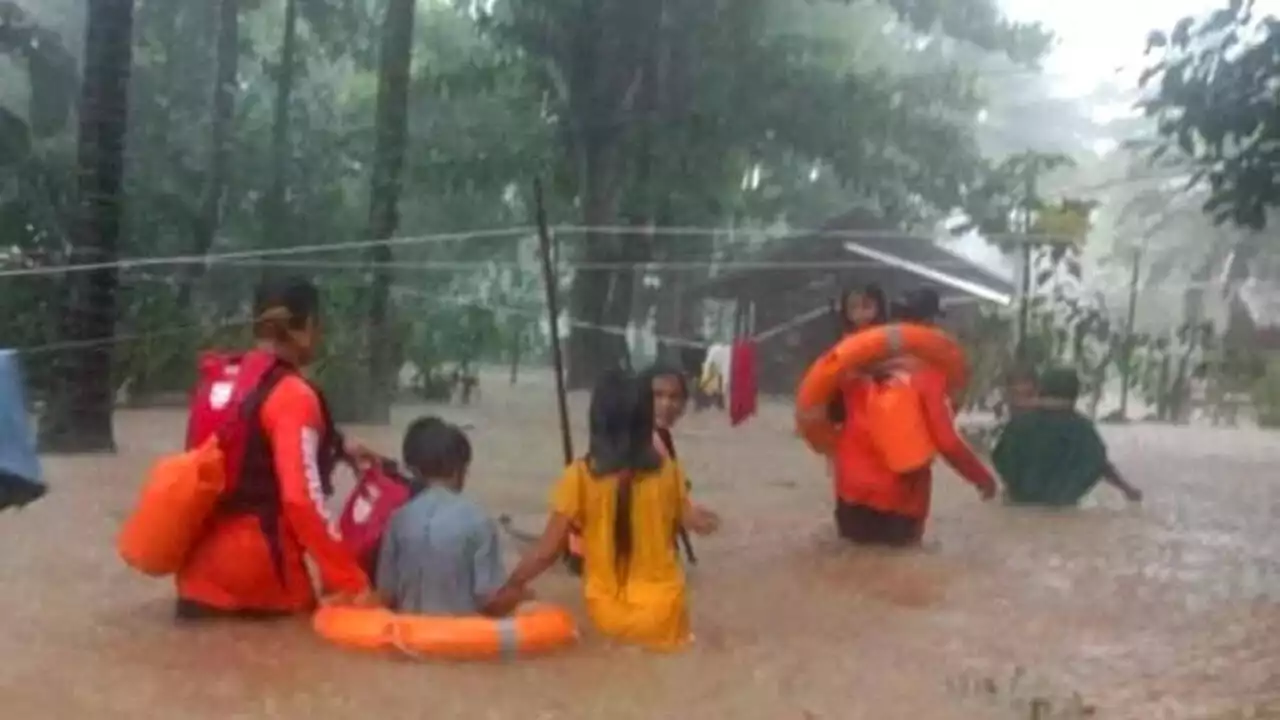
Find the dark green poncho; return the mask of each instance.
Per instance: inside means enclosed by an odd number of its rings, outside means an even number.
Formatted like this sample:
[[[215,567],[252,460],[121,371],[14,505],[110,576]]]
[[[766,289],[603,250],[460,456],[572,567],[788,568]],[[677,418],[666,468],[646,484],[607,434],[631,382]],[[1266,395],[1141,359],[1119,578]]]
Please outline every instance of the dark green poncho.
[[[1012,503],[1063,507],[1076,505],[1097,483],[1109,467],[1106,448],[1093,422],[1070,407],[1044,407],[1027,410],[1014,416],[1001,434],[993,453],[993,463],[1005,486],[1007,500]]]

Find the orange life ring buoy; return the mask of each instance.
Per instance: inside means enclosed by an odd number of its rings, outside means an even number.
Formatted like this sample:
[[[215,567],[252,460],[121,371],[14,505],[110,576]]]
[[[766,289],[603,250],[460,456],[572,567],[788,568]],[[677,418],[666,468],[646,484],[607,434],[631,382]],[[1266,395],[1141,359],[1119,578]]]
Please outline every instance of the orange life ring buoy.
[[[578,635],[576,623],[568,611],[556,606],[541,604],[522,610],[507,618],[432,616],[401,614],[382,608],[326,607],[316,611],[312,627],[322,638],[346,648],[370,651],[396,649],[410,655],[432,658],[471,660],[507,658],[540,654],[566,647],[576,642]]]
[[[968,382],[969,371],[965,353],[957,341],[944,331],[935,327],[910,323],[894,323],[859,331],[844,338],[810,366],[797,389],[795,414],[797,431],[814,451],[824,455],[833,452],[839,432],[827,415],[828,405],[839,390],[844,376],[898,355],[910,355],[943,371],[953,394],[958,394]]]

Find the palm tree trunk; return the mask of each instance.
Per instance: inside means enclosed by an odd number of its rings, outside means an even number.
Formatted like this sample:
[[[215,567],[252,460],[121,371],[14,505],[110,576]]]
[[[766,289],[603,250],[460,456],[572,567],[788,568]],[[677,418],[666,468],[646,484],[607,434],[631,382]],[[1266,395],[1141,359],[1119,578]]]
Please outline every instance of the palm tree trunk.
[[[398,228],[398,206],[407,141],[409,92],[415,7],[415,0],[389,0],[383,22],[376,115],[376,146],[371,184],[368,237],[379,240],[393,238]],[[392,362],[390,323],[388,316],[392,253],[388,244],[369,248],[367,259],[374,265],[367,316],[368,388],[366,406],[360,414],[365,422],[386,423],[390,422],[390,406],[394,391],[395,374]]]
[[[133,0],[89,0],[86,28],[84,71],[80,109],[78,149],[79,212],[74,224],[73,264],[108,264],[116,262],[121,231],[125,143],[128,120],[128,94],[132,57]],[[111,265],[68,274],[59,337],[68,347],[53,358],[59,381],[53,384],[46,410],[40,420],[39,444],[44,452],[86,453],[115,451],[113,428],[112,340],[117,313],[118,269]]]
[[[264,245],[279,243],[285,234],[289,219],[286,197],[289,178],[290,156],[290,106],[296,73],[298,10],[298,0],[286,0],[284,25],[279,64],[276,70],[276,93],[272,133],[272,183],[266,199],[264,230]]]
[[[194,230],[192,254],[201,255],[208,253],[212,246],[221,222],[231,158],[230,134],[238,87],[239,43],[239,15],[240,0],[219,0],[217,49],[216,54],[216,75],[213,100],[213,114],[210,130],[210,163],[207,173],[201,208]],[[179,307],[190,307],[195,283],[200,275],[200,266],[188,266],[179,284],[177,301]]]

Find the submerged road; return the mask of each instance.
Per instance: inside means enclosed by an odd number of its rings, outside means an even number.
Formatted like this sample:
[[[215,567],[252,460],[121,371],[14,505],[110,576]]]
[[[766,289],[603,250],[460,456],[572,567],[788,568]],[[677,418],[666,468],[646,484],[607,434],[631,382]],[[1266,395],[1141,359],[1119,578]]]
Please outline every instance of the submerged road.
[[[0,515],[0,708],[12,718],[111,718],[504,719],[734,718],[744,720],[1028,718],[1035,704],[1043,718],[1231,718],[1269,707],[1280,718],[1280,558],[1275,529],[1280,505],[1280,437],[1259,432],[1140,426],[1107,431],[1115,460],[1148,495],[1143,507],[1130,507],[1104,487],[1077,513],[1042,513],[980,504],[968,486],[943,474],[925,551],[899,555],[846,549],[830,530],[829,482],[788,431],[786,408],[765,408],[761,417],[739,430],[711,414],[689,418],[678,437],[698,498],[723,513],[723,534],[698,544],[703,564],[692,575],[696,646],[680,656],[658,656],[610,647],[588,633],[582,647],[559,656],[498,665],[428,664],[341,652],[314,639],[305,623],[174,625],[168,583],[135,577],[114,557],[114,531],[132,501],[149,458],[176,445],[184,422],[176,410],[129,411],[118,414],[119,456],[47,460],[51,496],[21,513]],[[542,390],[513,393],[494,387],[479,406],[449,413],[472,424],[478,457],[468,491],[525,527],[540,522],[543,499],[559,467],[554,406]],[[542,598],[579,608],[571,579],[555,572],[537,585]],[[395,427],[361,433],[390,452],[412,413],[401,409]]]

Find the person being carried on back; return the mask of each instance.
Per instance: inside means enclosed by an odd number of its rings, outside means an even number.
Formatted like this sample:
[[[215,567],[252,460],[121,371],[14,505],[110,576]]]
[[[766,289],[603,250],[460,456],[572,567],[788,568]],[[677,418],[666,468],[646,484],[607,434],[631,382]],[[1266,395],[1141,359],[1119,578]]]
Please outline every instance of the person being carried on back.
[[[403,464],[415,475],[425,489],[393,515],[381,542],[375,576],[380,596],[393,611],[426,615],[508,615],[531,594],[498,594],[506,579],[496,525],[480,505],[462,494],[472,457],[471,443],[462,430],[433,416],[414,420],[406,432],[402,446]]]
[[[943,371],[904,357],[888,361],[869,376],[853,378],[842,388],[849,412],[835,456],[837,488],[836,523],[840,536],[854,543],[904,547],[915,545],[921,541],[931,504],[932,462],[939,454],[962,477],[977,488],[984,501],[996,495],[996,480],[956,431],[947,378]],[[896,321],[932,326],[942,314],[938,295],[929,289],[909,292],[892,314]]]

